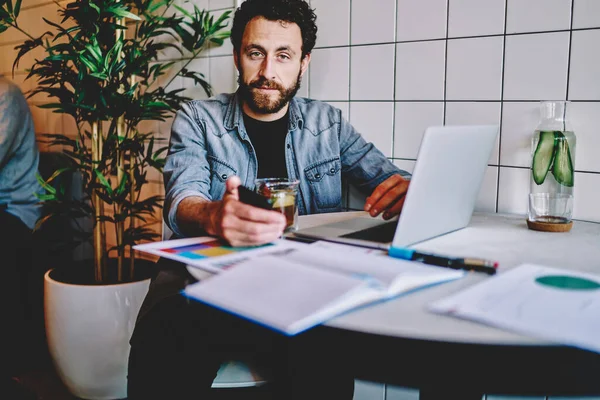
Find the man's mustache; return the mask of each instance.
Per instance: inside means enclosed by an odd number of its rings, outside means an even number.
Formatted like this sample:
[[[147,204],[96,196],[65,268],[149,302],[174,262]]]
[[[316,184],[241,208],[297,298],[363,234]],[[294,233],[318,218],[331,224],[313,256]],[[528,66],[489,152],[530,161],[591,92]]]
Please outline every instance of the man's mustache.
[[[274,81],[266,79],[267,78],[258,78],[258,79],[250,83],[249,86],[253,88],[264,88],[282,90],[282,89],[281,85]]]

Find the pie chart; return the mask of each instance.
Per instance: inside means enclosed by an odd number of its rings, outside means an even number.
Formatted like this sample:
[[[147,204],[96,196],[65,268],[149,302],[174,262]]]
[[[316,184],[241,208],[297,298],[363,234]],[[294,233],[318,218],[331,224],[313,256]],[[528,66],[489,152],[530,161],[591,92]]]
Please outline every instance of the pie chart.
[[[600,283],[596,281],[584,278],[562,275],[547,275],[536,278],[537,283],[547,287],[564,290],[585,291],[596,290],[600,289]]]

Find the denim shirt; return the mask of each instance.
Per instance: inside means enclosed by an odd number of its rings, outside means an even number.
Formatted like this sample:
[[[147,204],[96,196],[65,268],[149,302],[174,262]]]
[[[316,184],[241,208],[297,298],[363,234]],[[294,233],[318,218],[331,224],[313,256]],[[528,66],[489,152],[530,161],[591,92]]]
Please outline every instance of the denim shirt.
[[[16,216],[32,230],[42,211],[36,193],[41,193],[41,187],[38,182],[36,176],[38,170],[39,156],[32,117],[26,100],[19,87],[0,75],[0,209],[6,208],[6,211]]]
[[[365,192],[371,193],[374,188],[393,174],[411,175],[395,166],[371,143],[367,143],[362,137],[341,115],[340,110],[326,103],[314,100],[296,97],[291,100],[289,106],[289,128],[285,143],[285,154],[288,178],[299,180],[298,209],[299,215],[341,211],[342,201],[342,179],[346,180]],[[169,151],[164,170],[164,179],[166,192],[164,212],[166,222],[176,235],[182,236],[176,222],[177,205],[186,197],[198,196],[210,201],[223,199],[226,179],[237,174],[245,186],[254,189],[258,168],[258,164],[254,149],[244,126],[242,108],[237,94],[222,94],[212,99],[186,103],[175,117],[172,128]]]

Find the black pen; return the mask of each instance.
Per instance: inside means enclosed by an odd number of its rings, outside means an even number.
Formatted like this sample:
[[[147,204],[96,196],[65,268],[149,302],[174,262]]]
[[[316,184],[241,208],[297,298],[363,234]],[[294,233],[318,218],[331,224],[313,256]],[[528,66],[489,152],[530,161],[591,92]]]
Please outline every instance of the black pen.
[[[406,260],[418,261],[426,264],[471,271],[483,272],[491,275],[495,274],[498,266],[497,262],[476,258],[453,258],[419,252],[411,249],[396,247],[390,247],[388,254],[389,256]]]

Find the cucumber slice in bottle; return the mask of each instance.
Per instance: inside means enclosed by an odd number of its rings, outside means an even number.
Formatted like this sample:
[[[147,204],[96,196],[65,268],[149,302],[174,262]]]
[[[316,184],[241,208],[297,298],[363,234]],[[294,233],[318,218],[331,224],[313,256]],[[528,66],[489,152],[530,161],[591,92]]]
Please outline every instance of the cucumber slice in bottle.
[[[554,131],[540,131],[538,144],[533,157],[532,167],[533,179],[537,185],[541,185],[544,181],[554,159],[555,149],[555,135]]]
[[[574,172],[570,150],[567,139],[562,132],[557,131],[555,132],[556,146],[554,161],[552,169],[552,173],[558,183],[571,188],[574,184]]]

